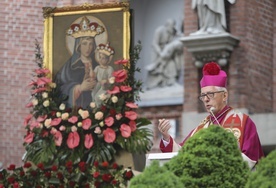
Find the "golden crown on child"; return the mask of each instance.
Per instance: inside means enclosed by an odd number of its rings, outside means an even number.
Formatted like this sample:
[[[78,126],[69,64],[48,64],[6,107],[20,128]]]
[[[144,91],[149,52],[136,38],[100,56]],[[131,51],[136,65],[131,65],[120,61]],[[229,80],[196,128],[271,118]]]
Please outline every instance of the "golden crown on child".
[[[80,22],[79,24],[72,24],[68,30],[67,31],[67,35],[71,36],[75,38],[77,38],[87,36],[95,37],[95,36],[100,34],[104,32],[105,31],[103,26],[100,25],[96,22],[91,22],[90,24],[90,21],[85,15]]]
[[[114,49],[113,48],[109,46],[109,44],[104,45],[106,44],[99,44],[97,47],[97,51],[105,54],[108,56],[110,56],[114,54]]]

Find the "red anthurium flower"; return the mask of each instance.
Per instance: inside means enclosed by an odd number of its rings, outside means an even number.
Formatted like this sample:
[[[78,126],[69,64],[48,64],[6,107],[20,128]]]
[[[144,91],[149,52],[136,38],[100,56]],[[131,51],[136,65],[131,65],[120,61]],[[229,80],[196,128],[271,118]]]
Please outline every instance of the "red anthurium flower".
[[[128,86],[120,86],[121,91],[126,92],[128,92],[132,90],[132,87]]]
[[[32,91],[32,94],[41,93],[39,92],[45,91],[48,89],[45,87],[41,87],[43,88],[39,88]]]
[[[39,124],[39,122],[38,122],[34,120],[30,122],[30,129],[33,130],[33,128],[37,127]]]
[[[113,76],[115,77],[115,82],[120,83],[120,82],[124,82],[126,80],[127,76],[127,71],[123,69],[122,70],[118,70],[113,72]]]
[[[72,149],[78,146],[80,141],[80,138],[78,132],[73,132],[69,133],[67,141],[67,146],[71,149]]]
[[[108,90],[107,93],[110,94],[115,94],[120,93],[120,90],[118,86],[114,86],[112,90]]]
[[[28,102],[30,103],[26,104],[27,109],[28,108],[33,107],[33,103],[32,102]]]
[[[31,114],[27,115],[27,117],[25,117],[24,122],[24,126],[28,126],[27,125],[33,116],[34,115]]]
[[[33,132],[29,132],[25,138],[24,137],[24,142],[29,144],[30,143],[32,142],[34,137],[34,133]]]
[[[75,124],[78,120],[78,117],[76,116],[72,116],[72,117],[68,119],[68,122],[73,123],[71,124]]]
[[[112,117],[107,117],[105,120],[105,124],[109,127],[111,127],[114,123],[114,118]]]
[[[88,130],[90,128],[92,123],[91,119],[86,119],[82,121],[82,125],[83,129]]]
[[[45,116],[39,116],[37,119],[38,122],[43,122],[47,117],[47,115],[43,115]]]
[[[131,132],[134,132],[135,131],[137,127],[136,126],[136,122],[131,120],[129,123],[130,129],[131,127]]]
[[[126,64],[130,61],[126,59],[120,59],[122,60],[118,60],[113,63],[117,65],[122,64]]]
[[[61,132],[59,131],[55,131],[53,135],[54,135],[55,142],[56,146],[61,146],[63,137],[62,136]]]
[[[109,143],[113,143],[115,141],[116,137],[115,131],[113,129],[109,128],[107,128],[107,129],[103,131],[104,138],[105,142]]]
[[[50,70],[48,69],[36,69],[35,72],[37,74],[46,74],[50,73]]]
[[[133,111],[126,111],[125,113],[125,117],[126,117],[131,120],[136,120],[137,118],[137,113]]]
[[[56,118],[52,119],[52,120],[50,124],[52,125],[50,126],[55,126],[59,125],[62,120],[61,118]]]
[[[87,149],[90,149],[93,145],[94,141],[93,140],[92,134],[86,134],[85,137],[85,143],[84,144]]]
[[[129,126],[126,124],[122,124],[120,127],[121,135],[125,138],[126,138],[130,137],[131,133],[131,129],[130,126]]]
[[[139,106],[134,103],[130,102],[126,102],[126,106],[130,108],[139,108],[137,107]]]
[[[44,85],[53,81],[49,78],[45,77],[40,77],[42,78],[38,78],[37,81],[37,85],[40,86]]]

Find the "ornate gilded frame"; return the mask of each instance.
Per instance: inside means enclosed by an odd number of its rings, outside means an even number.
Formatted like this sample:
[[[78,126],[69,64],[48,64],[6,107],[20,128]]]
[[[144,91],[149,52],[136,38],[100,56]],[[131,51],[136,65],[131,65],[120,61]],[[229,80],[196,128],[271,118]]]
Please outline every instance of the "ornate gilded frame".
[[[89,17],[93,17],[98,19],[104,23],[107,34],[108,39],[104,39],[115,49],[115,53],[113,56],[113,62],[121,58],[129,59],[130,41],[130,18],[129,3],[123,2],[115,2],[117,3],[97,4],[85,4],[77,6],[55,7],[43,7],[44,25],[44,43],[43,47],[44,53],[44,65],[49,68],[52,73],[52,78],[56,73],[60,69],[70,56],[70,51],[68,48],[68,39],[66,39],[66,31],[70,26],[73,23],[81,17],[85,16]]]

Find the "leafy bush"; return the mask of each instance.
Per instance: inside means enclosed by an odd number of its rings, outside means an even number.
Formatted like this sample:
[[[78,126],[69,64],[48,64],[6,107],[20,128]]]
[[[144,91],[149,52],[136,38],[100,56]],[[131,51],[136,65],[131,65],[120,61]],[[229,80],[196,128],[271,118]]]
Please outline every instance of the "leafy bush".
[[[256,167],[256,171],[252,172],[249,177],[248,181],[246,185],[246,188],[270,188],[275,187],[276,183],[276,150],[274,150],[265,157],[260,160]]]
[[[178,155],[173,158],[167,163],[164,165],[168,170],[173,172],[176,176],[180,177],[182,182],[184,183],[184,187],[224,187],[231,188],[244,187],[248,178],[249,170],[247,163],[243,161],[240,150],[238,148],[237,141],[232,133],[227,132],[222,128],[218,126],[210,126],[209,128],[201,130],[192,137],[188,139],[184,146],[180,150]]]
[[[170,187],[179,188],[183,188],[183,185],[178,177],[173,174],[174,173],[169,171],[165,168],[159,165],[159,161],[153,161],[150,166],[145,169],[143,173],[131,179],[130,184],[130,188],[159,188],[163,187],[165,188]]]

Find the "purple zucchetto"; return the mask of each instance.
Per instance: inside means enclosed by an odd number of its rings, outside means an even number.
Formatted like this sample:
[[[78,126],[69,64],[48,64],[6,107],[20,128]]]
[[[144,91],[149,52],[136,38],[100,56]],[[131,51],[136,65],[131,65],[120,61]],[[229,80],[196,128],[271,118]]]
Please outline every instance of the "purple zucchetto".
[[[203,68],[203,76],[200,82],[201,89],[203,87],[209,86],[213,86],[226,87],[227,81],[227,74],[222,70],[218,64],[214,62],[210,62],[210,63],[205,64]]]

